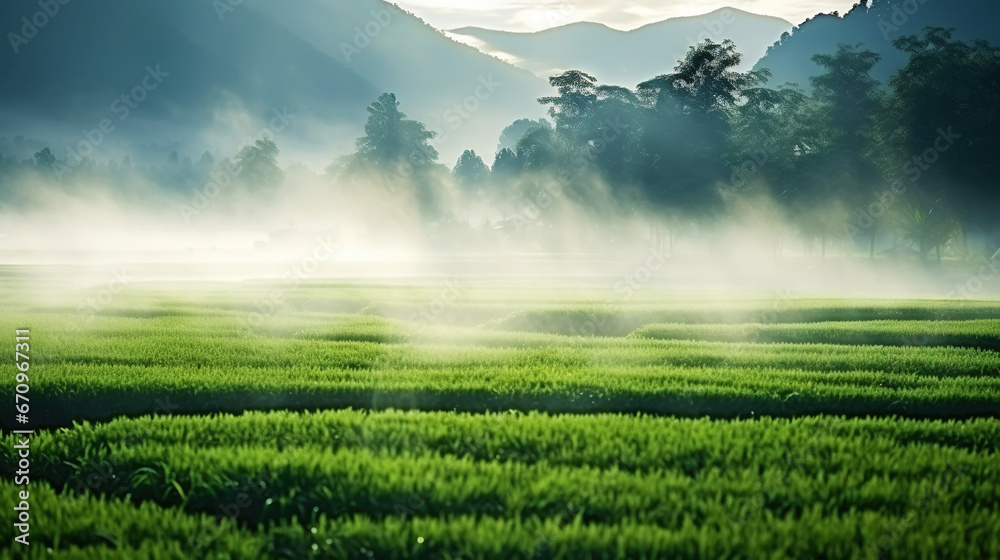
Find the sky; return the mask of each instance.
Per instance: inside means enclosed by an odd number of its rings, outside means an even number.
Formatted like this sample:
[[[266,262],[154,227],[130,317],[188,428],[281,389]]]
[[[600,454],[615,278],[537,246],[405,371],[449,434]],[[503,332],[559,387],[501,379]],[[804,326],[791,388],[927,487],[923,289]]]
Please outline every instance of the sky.
[[[579,21],[598,22],[619,29],[626,30],[673,17],[701,15],[723,7],[732,7],[755,13],[781,17],[796,25],[815,14],[837,11],[843,14],[851,8],[856,0],[673,0],[473,0],[395,0],[398,5],[420,17],[436,28],[445,30],[468,26],[527,32],[545,29]]]

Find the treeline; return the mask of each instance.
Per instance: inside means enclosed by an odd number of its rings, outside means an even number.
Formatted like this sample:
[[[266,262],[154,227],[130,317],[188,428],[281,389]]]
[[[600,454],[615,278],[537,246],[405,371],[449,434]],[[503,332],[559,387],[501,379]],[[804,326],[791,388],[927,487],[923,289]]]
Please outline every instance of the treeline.
[[[919,35],[899,38],[893,45],[907,56],[907,63],[883,85],[871,75],[881,56],[862,45],[841,45],[837,51],[812,57],[820,72],[807,84],[769,85],[767,70],[739,71],[741,56],[732,42],[695,44],[673,70],[630,88],[602,84],[585,72],[569,71],[549,79],[556,94],[538,100],[548,108],[549,119],[516,121],[504,130],[490,165],[471,149],[464,152],[452,170],[441,164],[432,140],[438,135],[404,114],[394,93],[385,93],[368,108],[368,120],[354,154],[340,158],[325,171],[348,207],[406,200],[397,209],[415,210],[421,225],[449,226],[459,235],[476,231],[521,237],[540,225],[558,227],[558,208],[570,203],[596,225],[623,221],[649,223],[651,237],[674,246],[678,238],[723,230],[727,226],[752,226],[778,254],[790,239],[802,240],[805,251],[825,255],[830,241],[874,257],[879,247],[924,258],[994,250],[1000,240],[1000,191],[994,187],[998,170],[993,153],[998,144],[1000,49],[986,43],[955,40],[952,29],[928,28]],[[128,193],[138,179],[188,198],[224,171],[252,190],[273,192],[284,180],[275,143],[263,137],[230,158],[217,161],[208,152],[196,163],[173,154],[162,166],[138,167],[129,162],[59,161],[45,148],[31,160],[0,159],[0,202],[14,204],[42,180],[68,184],[98,182]]]
[[[485,198],[525,224],[542,219],[554,199],[565,198],[591,208],[595,220],[610,214],[651,220],[653,235],[675,242],[677,232],[708,231],[730,223],[753,222],[779,252],[786,237],[800,237],[808,250],[824,254],[830,239],[876,256],[876,242],[922,257],[969,253],[969,235],[985,243],[982,250],[997,242],[1000,193],[994,186],[997,169],[993,153],[998,144],[1000,50],[984,42],[967,43],[954,39],[952,30],[928,27],[921,35],[899,38],[893,44],[909,57],[905,65],[884,85],[871,76],[881,57],[862,45],[841,45],[836,52],[813,57],[821,72],[811,79],[811,94],[795,84],[767,87],[768,71],[737,71],[742,57],[732,42],[696,44],[672,72],[643,82],[633,89],[600,84],[585,72],[569,71],[549,79],[557,94],[541,99],[553,122],[520,120],[506,129],[490,167],[471,149],[461,156],[452,170],[461,205],[474,206]],[[356,155],[341,161],[333,170],[342,176],[378,170],[389,184],[393,176],[417,177],[416,186],[429,201],[441,179],[431,141],[436,134],[399,112],[396,97],[387,93],[369,108],[370,118]]]
[[[131,157],[125,154],[120,161],[113,158],[104,163],[87,156],[58,159],[47,146],[28,159],[0,156],[0,207],[16,208],[38,203],[38,198],[43,189],[54,186],[70,192],[76,192],[100,186],[106,188],[117,198],[124,201],[140,201],[149,196],[151,189],[160,194],[190,197],[192,192],[200,192],[206,184],[225,176],[227,183],[234,182],[249,190],[264,190],[280,186],[284,179],[284,172],[277,163],[279,150],[272,138],[260,137],[244,146],[231,158],[227,157],[217,160],[211,152],[204,152],[196,162],[189,157],[181,158],[175,150],[170,153],[162,165],[147,165],[133,164]]]

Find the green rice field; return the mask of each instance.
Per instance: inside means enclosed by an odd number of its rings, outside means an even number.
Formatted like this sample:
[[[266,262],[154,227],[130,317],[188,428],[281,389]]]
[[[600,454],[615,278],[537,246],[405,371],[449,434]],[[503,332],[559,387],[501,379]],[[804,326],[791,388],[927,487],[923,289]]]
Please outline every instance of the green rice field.
[[[0,323],[11,342],[2,346],[6,362],[14,363],[14,329],[30,329],[31,456],[31,558],[594,558],[1000,558],[1000,301],[840,299],[808,294],[643,289],[623,299],[611,288],[541,286],[497,281],[424,281],[403,286],[366,282],[313,282],[292,288],[262,282],[132,285],[103,304],[96,289],[49,291],[0,273]],[[5,410],[1,462],[6,473],[17,471],[17,426]],[[20,487],[7,476],[0,485],[3,504],[17,503]],[[4,401],[14,406],[15,369],[5,374]],[[0,533],[11,543],[16,529],[7,522]]]

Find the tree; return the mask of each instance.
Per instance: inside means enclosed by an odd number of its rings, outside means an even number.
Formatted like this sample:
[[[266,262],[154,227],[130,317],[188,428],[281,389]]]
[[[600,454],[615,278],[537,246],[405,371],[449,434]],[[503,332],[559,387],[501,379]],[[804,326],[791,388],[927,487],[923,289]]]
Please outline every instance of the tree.
[[[932,249],[936,250],[937,261],[941,260],[942,247],[953,239],[958,229],[957,223],[947,212],[942,210],[943,206],[939,201],[932,201],[923,196],[915,195],[897,205],[889,216],[889,220],[892,225],[905,241],[916,246],[922,257],[926,259]]]
[[[646,123],[638,142],[642,157],[641,168],[636,174],[642,183],[647,199],[659,207],[692,215],[708,216],[717,212],[721,202],[717,185],[724,182],[730,174],[725,155],[736,110],[749,91],[761,86],[768,76],[766,71],[739,72],[735,70],[743,58],[729,39],[720,44],[707,40],[690,48],[685,59],[679,62],[672,73],[659,76],[638,85],[637,98],[650,109]]]
[[[688,108],[704,115],[711,115],[720,122],[728,121],[729,112],[736,107],[746,91],[761,85],[770,74],[766,71],[739,72],[734,70],[742,62],[742,55],[737,51],[734,41],[726,40],[720,43],[707,40],[701,44],[691,47],[685,59],[678,64],[673,73],[658,79],[668,81],[673,90],[678,93]]]
[[[880,109],[879,89],[880,83],[871,76],[871,72],[882,56],[870,50],[862,44],[853,45],[839,44],[837,52],[832,54],[818,54],[812,57],[813,61],[826,72],[810,78],[816,99],[827,106],[828,124],[837,133],[836,144],[860,146],[866,142],[866,133],[873,123]]]
[[[56,162],[56,158],[48,147],[46,147],[34,154],[35,164],[39,169],[51,170]]]
[[[825,247],[827,238],[832,234],[848,231],[847,225],[857,212],[872,201],[872,195],[879,180],[878,169],[869,156],[873,130],[883,103],[878,81],[870,75],[881,56],[861,44],[853,45],[839,44],[836,53],[815,55],[811,59],[825,71],[809,79],[814,87],[813,97],[817,104],[816,120],[822,135],[821,148],[813,151],[805,160],[810,168],[809,181],[803,183],[799,199],[801,205],[808,208],[834,208],[843,207],[854,209],[843,214],[844,221],[837,227],[835,220],[819,219],[811,213],[799,213],[809,221],[803,229],[815,231]],[[877,225],[873,224],[868,228],[870,253],[873,257]],[[821,223],[824,227],[817,229],[815,225]]]
[[[731,123],[727,162],[730,169],[727,185],[734,192],[764,189],[759,193],[786,204],[795,197],[802,184],[799,168],[805,157],[825,147],[824,133],[817,118],[817,107],[814,100],[795,87],[785,86],[776,90],[760,88],[747,92],[745,102],[739,106]]]
[[[576,70],[572,70],[549,78],[550,85],[556,88],[559,95],[543,97],[538,100],[542,105],[551,105],[548,111],[549,115],[556,121],[555,131],[562,137],[568,140],[571,145],[579,145],[590,140],[587,134],[585,123],[592,107],[598,98],[595,89],[597,79],[586,73]]]
[[[605,85],[601,85],[595,88],[597,99],[592,105],[588,120],[584,127],[589,136],[584,146],[585,154],[610,185],[617,201],[624,202],[626,192],[622,190],[635,181],[634,173],[641,155],[638,144],[639,133],[643,127],[646,115],[635,92],[624,87]]]
[[[634,208],[633,200],[626,188],[632,183],[632,174],[638,150],[634,141],[642,124],[642,110],[635,92],[623,87],[598,84],[596,78],[583,72],[573,70],[550,78],[550,84],[557,89],[558,95],[540,98],[539,102],[550,106],[548,112],[556,123],[555,128],[535,127],[524,133],[517,145],[517,153],[526,170],[550,170],[557,165],[575,179],[568,184],[567,196],[580,202],[585,198],[612,196],[599,202],[595,199],[587,202],[594,210],[605,211],[615,208],[628,211]]]
[[[890,180],[898,180],[901,172],[911,188],[939,205],[938,212],[948,211],[953,219],[961,219],[966,225],[962,231],[970,227],[992,237],[998,229],[996,216],[1000,211],[1000,193],[995,189],[997,171],[995,149],[1000,139],[1000,49],[982,41],[968,43],[953,39],[954,30],[939,28],[926,28],[921,36],[903,36],[893,44],[909,56],[907,64],[889,79],[890,93],[881,129],[886,131],[880,138],[879,152],[886,154],[883,165]]]
[[[400,103],[393,93],[384,93],[367,108],[369,116],[364,129],[366,135],[356,140],[356,153],[341,159],[336,165],[338,173],[349,182],[353,189],[370,190],[373,185],[381,186],[383,192],[397,202],[400,213],[407,204],[415,203],[424,222],[432,222],[440,218],[445,210],[446,191],[441,187],[449,183],[451,173],[446,166],[437,163],[438,152],[429,142],[437,136],[436,132],[427,130],[424,124],[407,118],[399,109]]]
[[[490,176],[490,170],[479,156],[472,150],[465,150],[458,160],[453,171],[455,177],[459,184],[467,191],[474,191],[486,183]]]
[[[235,157],[234,165],[236,176],[250,186],[255,188],[276,187],[284,181],[284,175],[277,162],[277,157],[280,152],[274,141],[269,138],[262,138],[257,140],[251,145],[244,147]]]
[[[543,118],[536,121],[529,119],[520,119],[505,127],[501,134],[496,151],[499,152],[506,148],[513,150],[516,146],[517,142],[530,130],[536,127],[551,128],[551,124]]]
[[[552,169],[558,161],[561,155],[561,148],[558,134],[553,130],[548,128],[536,127],[527,132],[518,142],[516,146],[516,153],[523,170],[540,172]]]
[[[522,169],[522,165],[513,149],[509,148],[504,148],[496,154],[491,170],[492,177],[496,180],[509,180],[516,176]]]
[[[357,162],[380,168],[387,168],[408,161],[412,164],[419,165],[436,162],[439,153],[428,142],[437,136],[436,132],[428,131],[422,123],[407,119],[405,114],[399,111],[399,104],[394,93],[384,93],[368,107],[369,118],[365,126],[365,135],[356,141],[357,152],[355,156]]]
[[[812,183],[806,174],[814,152],[824,148],[824,136],[816,119],[817,108],[814,100],[795,87],[784,86],[777,89],[755,88],[744,93],[744,100],[738,107],[732,120],[726,156],[729,174],[724,184],[727,209],[741,219],[745,217],[758,220],[757,229],[769,238],[774,258],[780,256],[787,230],[785,216],[791,215],[805,221],[804,215],[811,214],[808,204],[803,204],[803,186]]]

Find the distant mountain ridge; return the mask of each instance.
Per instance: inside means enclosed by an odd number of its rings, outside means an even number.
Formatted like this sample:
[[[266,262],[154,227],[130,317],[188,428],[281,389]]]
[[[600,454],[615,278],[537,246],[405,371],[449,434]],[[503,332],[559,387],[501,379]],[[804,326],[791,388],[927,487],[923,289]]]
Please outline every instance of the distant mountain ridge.
[[[464,149],[473,148],[481,153],[490,155],[503,128],[518,118],[543,116],[545,110],[535,100],[549,92],[547,83],[528,72],[454,41],[413,15],[381,0],[352,0],[348,2],[332,2],[328,0],[298,0],[299,10],[288,10],[285,5],[267,0],[245,0],[244,5],[258,11],[384,91],[397,93],[403,111],[439,133],[436,143],[444,162],[452,165]]]
[[[91,157],[101,160],[122,155],[139,143],[157,143],[196,157],[209,147],[230,156],[249,135],[267,125],[276,109],[297,116],[277,140],[286,153],[313,151],[315,164],[325,166],[337,155],[351,151],[355,137],[362,136],[367,107],[381,92],[396,92],[406,113],[442,134],[437,143],[444,162],[451,164],[466,147],[491,152],[502,129],[518,118],[543,115],[544,109],[534,100],[548,91],[547,83],[531,74],[451,40],[415,17],[381,0],[301,0],[295,4],[248,0],[238,4],[200,0],[108,0],[60,5],[60,11],[36,29],[24,23],[41,10],[36,0],[9,0],[0,5],[0,19],[6,32],[30,35],[26,42],[0,48],[0,138],[22,136],[45,139],[60,160],[106,118],[114,122],[116,130],[100,139]],[[134,90],[141,98],[123,120],[111,105]],[[148,66],[165,74],[155,89],[141,91]]]
[[[532,33],[520,33],[465,27],[448,31],[449,35],[474,45],[486,52],[503,58],[543,78],[570,69],[582,70],[594,75],[602,82],[631,87],[645,80],[670,71],[693,44],[709,39],[719,42],[731,38],[744,56],[744,68],[750,68],[782,34],[792,29],[792,24],[779,18],[754,14],[733,8],[723,8],[704,15],[669,19],[626,31],[620,31],[598,23],[580,22]]]
[[[875,75],[883,82],[905,62],[890,41],[930,26],[956,27],[958,39],[985,39],[1000,45],[1000,26],[993,25],[997,9],[992,1],[875,0],[870,8],[858,3],[846,16],[819,15],[796,27],[783,20],[726,7],[701,16],[670,19],[625,32],[586,21],[533,33],[514,33],[469,27],[442,32],[383,0],[305,0],[284,4],[266,0],[246,0],[222,12],[204,0],[106,0],[90,3],[67,3],[32,32],[31,20],[40,10],[37,0],[10,0],[0,4],[0,18],[7,33],[25,37],[0,49],[0,139],[7,156],[30,157],[42,140],[61,158],[108,118],[116,125],[94,151],[94,158],[118,157],[129,150],[156,158],[173,148],[196,158],[205,148],[230,156],[247,136],[266,125],[276,110],[296,115],[295,122],[279,135],[278,144],[288,153],[313,153],[311,162],[323,166],[336,156],[351,151],[367,116],[366,108],[381,92],[396,92],[403,111],[442,135],[435,141],[444,163],[452,164],[464,149],[472,148],[489,160],[502,129],[517,119],[544,116],[536,98],[552,93],[544,78],[567,69],[583,69],[603,82],[633,87],[639,82],[671,70],[693,42],[732,38],[745,56],[743,65],[772,70],[771,85],[794,81],[808,90],[808,78],[819,70],[810,57],[835,51],[837,44],[863,42],[883,56]],[[449,39],[448,35],[478,44],[482,50],[512,60],[510,64]],[[138,96],[125,119],[113,109],[134,93]],[[153,89],[140,88],[151,69],[164,79]],[[10,142],[20,134],[32,141]]]
[[[1000,26],[995,25],[999,7],[996,0],[953,0],[946,2],[927,0],[874,0],[869,8],[866,2],[857,3],[843,18],[836,15],[818,15],[798,26],[770,47],[764,57],[756,63],[756,68],[768,68],[772,73],[771,84],[795,83],[807,91],[810,87],[808,78],[818,73],[820,68],[810,59],[815,55],[835,52],[839,43],[852,44],[863,43],[883,58],[872,73],[883,83],[906,63],[905,55],[892,46],[892,41],[906,35],[919,35],[926,26],[954,28],[956,38],[969,41],[983,39],[1000,46]]]
[[[98,143],[93,156],[109,155],[136,140],[169,142],[177,140],[190,145],[204,135],[239,129],[238,123],[222,122],[247,118],[266,120],[273,111],[286,109],[320,123],[357,123],[357,107],[379,93],[377,87],[249,9],[237,10],[221,22],[210,3],[188,0],[137,2],[126,0],[104,0],[99,3],[69,3],[16,52],[10,48],[0,49],[0,111],[4,115],[1,134],[43,136],[59,143],[52,150],[61,159],[65,154],[64,144],[77,145],[85,131],[97,130],[102,119],[110,118],[117,128]],[[25,15],[30,18],[39,8],[35,2],[16,1],[0,4],[0,21],[18,21]],[[150,67],[162,76],[154,89],[142,84]],[[127,116],[114,109],[130,104]],[[338,100],[334,104],[320,101],[330,96]]]

